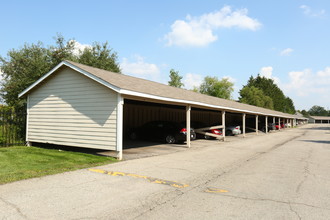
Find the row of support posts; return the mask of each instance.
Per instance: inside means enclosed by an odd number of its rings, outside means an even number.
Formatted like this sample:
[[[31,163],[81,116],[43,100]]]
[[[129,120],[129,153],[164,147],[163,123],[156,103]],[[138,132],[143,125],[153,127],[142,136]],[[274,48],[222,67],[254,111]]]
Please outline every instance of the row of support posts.
[[[123,145],[122,147],[123,139],[123,110],[124,100],[123,98],[119,93],[117,99],[118,100],[117,109],[117,150],[116,148],[117,153],[117,157],[120,161],[121,160],[123,156]],[[187,147],[190,148],[191,146],[191,142],[190,138],[191,134],[191,123],[190,125],[191,117],[191,105],[187,105],[186,108],[186,118],[187,140],[186,138]],[[222,111],[221,114],[222,123],[223,129],[222,136],[223,134],[223,140],[225,140],[226,111]],[[242,132],[244,138],[246,135],[246,114],[242,112],[242,117],[243,123]],[[256,133],[258,136],[258,132],[259,128],[258,127],[259,117],[257,114],[255,117],[255,123]],[[268,133],[268,116],[265,116],[265,122],[266,126],[265,132]],[[290,119],[291,128],[292,126],[293,128],[294,120],[295,119]],[[279,126],[280,130],[280,126],[281,118],[278,118]],[[273,123],[275,123],[275,117],[273,117]],[[289,119],[286,119],[286,123],[289,123]]]
[[[186,121],[187,137],[186,141],[188,149],[189,148],[191,147],[191,142],[190,137],[191,133],[190,131],[191,127],[190,123],[191,117],[191,106],[190,105],[186,106]],[[243,137],[246,137],[246,113],[242,113],[242,133]],[[222,110],[221,114],[223,130],[223,140],[225,140],[225,118],[226,112]],[[255,128],[257,136],[259,132],[258,121],[259,123],[259,117],[257,114],[255,117]],[[267,133],[269,132],[268,127],[268,116],[265,116],[265,133]],[[292,128],[293,126],[293,119],[283,119],[283,123],[289,124],[288,123],[290,122]],[[278,118],[279,130],[281,130],[281,119],[280,117]],[[273,118],[273,123],[275,123],[276,119],[275,117],[271,117]]]

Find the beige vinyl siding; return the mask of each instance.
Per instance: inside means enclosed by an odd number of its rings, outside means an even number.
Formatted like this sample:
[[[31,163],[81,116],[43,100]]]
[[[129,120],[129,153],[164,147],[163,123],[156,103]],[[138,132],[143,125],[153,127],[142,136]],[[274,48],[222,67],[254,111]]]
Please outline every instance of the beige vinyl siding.
[[[117,94],[111,90],[105,87],[81,74],[69,68],[65,68],[60,70],[32,91],[29,96],[28,107],[28,122],[27,141],[34,142],[47,143],[71,146],[116,150]]]

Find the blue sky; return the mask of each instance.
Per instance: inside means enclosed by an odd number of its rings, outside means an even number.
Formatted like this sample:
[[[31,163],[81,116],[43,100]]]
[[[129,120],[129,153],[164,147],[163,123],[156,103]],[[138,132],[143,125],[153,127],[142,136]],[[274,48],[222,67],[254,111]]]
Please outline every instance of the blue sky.
[[[121,0],[95,1],[40,1],[33,0],[27,1],[0,1],[1,15],[2,21],[0,39],[0,55],[4,57],[11,48],[19,49],[25,43],[43,42],[46,46],[54,44],[54,37],[59,32],[67,39],[74,39],[78,48],[83,48],[95,42],[109,42],[110,46],[117,52],[123,73],[164,83],[168,81],[169,70],[173,68],[183,76],[183,81],[188,89],[199,84],[205,76],[228,77],[235,85],[235,92],[232,98],[237,99],[239,91],[251,75],[255,76],[259,73],[274,80],[287,96],[292,98],[297,109],[310,109],[314,104],[330,109],[330,40],[330,2],[325,0],[282,0],[272,1],[250,0],[233,0],[229,1],[213,0],[193,1],[189,0],[146,1],[148,0],[132,1]]]

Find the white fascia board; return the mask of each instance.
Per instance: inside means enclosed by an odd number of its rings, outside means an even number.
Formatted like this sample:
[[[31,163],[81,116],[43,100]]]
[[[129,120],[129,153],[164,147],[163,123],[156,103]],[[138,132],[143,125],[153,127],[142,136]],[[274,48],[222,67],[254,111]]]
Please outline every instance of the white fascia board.
[[[120,89],[118,87],[114,86],[103,80],[86,71],[83,70],[65,61],[62,61],[61,63],[56,66],[50,71],[22,92],[18,95],[19,98],[23,96],[31,90],[40,83],[51,75],[58,69],[62,66],[64,65],[69,67],[74,70],[99,83],[115,91],[115,92],[119,92]]]
[[[260,115],[279,117],[285,117],[281,115],[279,115],[267,114],[259,112],[249,111],[250,110],[239,109],[221,106],[219,105],[213,105],[200,102],[191,101],[185,100],[176,99],[164,97],[153,95],[138,92],[122,89],[118,92],[124,95],[128,95],[153,99],[164,101],[172,102],[180,104],[198,105],[201,106],[224,110],[235,111]]]

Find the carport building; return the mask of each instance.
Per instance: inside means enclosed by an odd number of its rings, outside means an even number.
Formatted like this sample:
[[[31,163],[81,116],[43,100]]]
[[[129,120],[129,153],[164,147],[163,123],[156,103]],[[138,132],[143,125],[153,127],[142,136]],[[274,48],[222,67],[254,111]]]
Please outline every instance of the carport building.
[[[310,116],[309,122],[311,123],[322,124],[330,124],[330,116]]]
[[[250,122],[257,133],[261,122],[265,125],[269,122],[289,123],[293,126],[294,115],[271,110],[205,95],[130,76],[111,72],[69,61],[63,61],[21,93],[19,97],[27,97],[27,124],[26,139],[27,143],[35,142],[80,147],[113,150],[118,152],[118,158],[122,159],[123,137],[129,127],[140,125],[144,122],[156,119],[179,121],[186,121],[187,132],[189,137],[191,119],[208,120],[208,122],[215,122],[225,128],[226,122],[237,121],[241,124],[244,137],[246,124]],[[187,145],[190,146],[190,139],[187,137]]]

